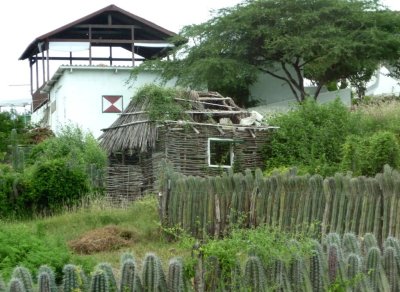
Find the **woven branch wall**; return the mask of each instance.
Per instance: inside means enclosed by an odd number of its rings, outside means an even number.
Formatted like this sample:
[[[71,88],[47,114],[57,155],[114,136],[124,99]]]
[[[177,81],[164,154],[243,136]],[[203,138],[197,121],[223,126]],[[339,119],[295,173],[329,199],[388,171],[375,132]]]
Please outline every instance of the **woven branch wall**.
[[[215,127],[211,126],[197,126],[195,131],[189,127],[167,127],[158,128],[158,137],[155,149],[151,149],[145,153],[132,152],[129,156],[127,150],[124,158],[118,161],[114,158],[110,160],[111,164],[107,171],[107,185],[106,190],[110,200],[132,200],[143,195],[145,192],[156,192],[155,181],[159,173],[160,161],[164,158],[171,162],[175,170],[185,175],[205,176],[221,174],[224,170],[218,167],[210,167],[208,164],[208,138],[215,138],[232,139],[234,143],[234,160],[236,165],[244,169],[254,169],[258,167],[262,167],[261,150],[262,146],[267,140],[269,133],[268,131],[262,131],[250,132],[247,130],[219,130]],[[124,164],[120,163],[124,160]]]

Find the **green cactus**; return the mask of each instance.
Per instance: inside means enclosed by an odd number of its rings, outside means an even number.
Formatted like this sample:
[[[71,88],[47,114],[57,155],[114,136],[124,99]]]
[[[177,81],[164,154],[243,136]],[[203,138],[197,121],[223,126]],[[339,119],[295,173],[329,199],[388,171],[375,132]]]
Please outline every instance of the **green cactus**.
[[[266,291],[267,289],[266,280],[264,270],[260,259],[256,256],[250,256],[247,260],[246,262],[244,275],[244,279],[245,287],[249,289],[251,290],[249,291]]]
[[[88,285],[86,277],[80,267],[70,264],[64,266],[63,271],[63,292],[74,292],[85,291],[88,289]]]
[[[101,263],[97,265],[96,270],[103,270],[106,274],[108,282],[109,290],[111,292],[118,292],[118,288],[113,271],[111,265],[108,263]]]
[[[323,269],[322,265],[320,252],[316,250],[313,250],[312,255],[310,261],[310,279],[312,287],[312,291],[324,291],[323,276]]]
[[[46,265],[41,265],[38,271],[38,284],[40,292],[40,283],[41,282],[40,277],[41,274],[47,274],[49,283],[48,282],[49,286],[50,292],[57,292],[57,285],[56,283],[54,271],[53,272],[52,268]],[[44,280],[44,284],[45,284],[47,280],[45,278]],[[45,275],[44,277],[46,277]]]
[[[332,284],[339,278],[340,278],[340,251],[338,245],[334,243],[333,243],[328,246],[328,271],[329,283]]]
[[[363,239],[364,247],[365,252],[368,252],[370,248],[374,247],[378,247],[378,244],[375,235],[371,233],[366,233],[364,236],[364,241]]]
[[[205,285],[206,291],[215,291],[221,289],[220,285],[222,281],[221,276],[221,269],[219,261],[217,257],[215,256],[210,256],[206,258],[205,263]]]
[[[179,291],[177,292],[185,291],[185,286],[184,277],[183,273],[184,273],[181,259],[174,258],[172,259],[171,259],[169,263],[168,276],[168,291]]]
[[[16,278],[20,279],[26,292],[33,292],[33,283],[31,274],[29,270],[24,267],[20,266],[14,269],[12,274],[12,278]]]
[[[353,233],[345,233],[343,236],[342,241],[342,245],[344,254],[347,255],[351,254],[352,253],[359,255],[361,255],[361,251],[359,242],[355,234]]]
[[[104,270],[100,269],[96,269],[92,276],[90,291],[91,292],[109,292],[109,286],[107,274]]]
[[[359,278],[362,274],[362,268],[361,259],[358,255],[354,253],[350,253],[348,257],[347,258],[347,265],[346,276],[348,280],[351,284],[352,291],[358,291],[361,286],[363,279],[359,279]]]
[[[371,247],[368,251],[367,260],[367,266],[366,271],[368,276],[369,284],[369,285],[373,291],[378,291],[380,286],[380,273],[381,267],[380,258],[381,256],[379,248],[375,247]]]
[[[120,291],[123,292],[129,291],[134,291],[135,289],[134,284],[135,276],[138,272],[135,261],[134,261],[133,257],[125,257],[125,258],[122,264],[121,270],[121,274]]]
[[[158,290],[158,289],[160,285],[160,263],[158,258],[155,254],[151,253],[147,253],[145,257],[143,264],[142,273],[142,282],[144,290],[149,292]]]
[[[300,256],[296,254],[290,264],[289,274],[289,278],[292,288],[294,291],[299,290],[301,291],[305,289],[304,282],[304,275],[305,269],[304,260]]]
[[[23,282],[18,278],[12,278],[9,283],[8,291],[11,292],[26,292]]]
[[[391,290],[392,291],[398,291],[399,287],[398,280],[398,271],[396,259],[396,252],[394,248],[390,246],[386,248],[385,248],[383,256],[383,266],[386,273],[387,277]]]

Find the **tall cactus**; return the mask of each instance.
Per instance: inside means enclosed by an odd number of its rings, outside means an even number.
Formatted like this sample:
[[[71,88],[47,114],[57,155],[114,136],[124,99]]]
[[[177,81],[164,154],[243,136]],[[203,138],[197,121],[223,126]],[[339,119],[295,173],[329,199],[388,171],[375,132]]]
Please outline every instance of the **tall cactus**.
[[[125,259],[122,263],[121,270],[121,274],[120,291],[123,292],[130,291],[134,291],[135,289],[134,285],[135,283],[135,276],[136,276],[138,272],[135,261],[134,261],[133,257],[125,257]]]
[[[46,272],[41,272],[38,276],[38,291],[41,292],[54,292],[56,291],[56,287],[52,286],[51,282],[51,278],[49,274]]]
[[[329,283],[332,284],[339,278],[340,280],[340,262],[341,260],[339,246],[335,243],[333,243],[328,246],[328,269]]]
[[[320,291],[324,291],[323,274],[323,269],[321,259],[321,255],[319,251],[317,250],[313,250],[312,253],[310,261],[310,279],[312,287],[312,291],[315,292]]]
[[[175,291],[180,292],[185,291],[185,286],[182,261],[180,259],[174,258],[172,259],[171,259],[169,263],[168,276],[168,291],[172,292]]]
[[[345,233],[343,236],[342,242],[342,246],[344,254],[347,255],[351,254],[352,253],[359,255],[361,255],[360,245],[358,240],[355,234],[353,233]]]
[[[245,288],[249,289],[251,291],[266,291],[267,289],[266,280],[264,270],[260,259],[256,256],[250,256],[247,260],[246,262],[244,276]]]
[[[111,292],[118,292],[118,288],[113,271],[111,265],[108,263],[101,263],[97,265],[96,270],[103,270],[106,274],[108,282],[109,290]]]
[[[391,291],[398,291],[399,287],[399,278],[397,265],[396,258],[396,252],[394,248],[390,246],[384,250],[383,261],[383,265],[387,276]]]
[[[381,256],[379,248],[375,247],[371,247],[368,251],[367,258],[367,266],[366,271],[368,276],[369,284],[370,288],[371,287],[372,291],[378,291],[380,286],[380,275],[381,267],[380,258]]]
[[[365,288],[364,284],[364,280],[362,272],[362,265],[360,256],[354,253],[350,253],[347,258],[347,264],[346,277],[349,282],[351,286],[351,291],[359,291],[361,287]]]
[[[26,292],[33,292],[33,284],[32,277],[30,272],[27,268],[20,266],[14,269],[12,274],[12,278],[16,278],[20,279]]]
[[[364,241],[363,239],[364,247],[365,252],[368,252],[370,248],[374,247],[378,247],[378,244],[375,235],[371,233],[366,233],[364,236]]]
[[[86,291],[88,287],[87,286],[87,280],[80,267],[70,264],[64,266],[63,271],[63,292],[73,292]]]
[[[100,269],[97,269],[94,273],[92,277],[91,283],[90,292],[109,292],[109,286],[107,274],[104,270]]]
[[[11,292],[26,292],[23,282],[18,278],[12,278],[9,283],[8,291]]]
[[[38,287],[40,291],[43,291],[44,290],[41,290],[40,285],[40,284],[42,280],[44,285],[43,289],[46,290],[47,279],[46,278],[48,277],[49,292],[57,292],[57,285],[56,283],[54,271],[53,272],[52,268],[46,265],[41,265],[38,272]],[[43,279],[41,280],[41,276],[43,273]]]
[[[160,284],[160,263],[158,258],[155,254],[151,253],[147,253],[145,257],[143,264],[142,275],[142,282],[144,290],[150,292],[155,291],[159,288]]]

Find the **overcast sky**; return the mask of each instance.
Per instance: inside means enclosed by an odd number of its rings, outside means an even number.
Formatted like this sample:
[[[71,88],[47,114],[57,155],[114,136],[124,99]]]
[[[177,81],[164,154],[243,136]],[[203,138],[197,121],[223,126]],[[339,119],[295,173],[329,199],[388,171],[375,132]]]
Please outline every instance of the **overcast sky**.
[[[211,11],[225,7],[229,7],[241,2],[240,0],[147,0],[143,1],[129,0],[98,0],[94,1],[76,0],[63,1],[55,0],[39,0],[33,1],[23,0],[4,1],[0,23],[0,30],[2,38],[0,50],[1,65],[0,76],[0,101],[20,99],[30,99],[29,74],[29,67],[28,60],[22,61],[18,60],[25,49],[35,38],[111,4],[115,4],[121,8],[157,24],[171,31],[178,32],[185,25],[204,22],[212,16]],[[383,0],[382,2],[393,10],[400,10],[400,0]]]

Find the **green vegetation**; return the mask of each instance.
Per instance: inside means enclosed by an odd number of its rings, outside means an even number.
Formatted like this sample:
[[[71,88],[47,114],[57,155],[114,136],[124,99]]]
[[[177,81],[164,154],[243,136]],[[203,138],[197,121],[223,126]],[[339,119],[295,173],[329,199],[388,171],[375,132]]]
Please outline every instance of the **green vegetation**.
[[[71,207],[81,202],[83,198],[91,192],[101,192],[102,188],[101,179],[103,169],[106,164],[106,155],[100,148],[96,140],[91,135],[83,133],[80,129],[72,127],[64,127],[57,137],[50,137],[32,148],[30,152],[23,161],[19,160],[12,167],[0,164],[0,218],[11,217],[28,217],[38,214],[49,214],[59,212],[62,208]],[[19,159],[20,155],[11,156]],[[12,152],[19,153],[17,150]]]
[[[146,103],[146,109],[151,120],[157,121],[168,120],[186,120],[189,118],[187,114],[183,111],[190,106],[189,102],[183,105],[175,100],[175,98],[186,99],[187,91],[180,90],[175,88],[171,88],[163,87],[152,84],[148,84],[140,88],[134,96],[133,99],[139,103]]]
[[[382,171],[385,163],[397,169],[400,163],[399,157],[400,117],[400,105],[399,101],[382,102],[371,105],[361,105],[354,111],[349,111],[339,100],[326,104],[319,104],[311,100],[307,100],[288,113],[278,115],[267,121],[272,125],[280,127],[265,144],[264,151],[264,158],[267,173],[273,173],[275,169],[288,169],[295,166],[300,174],[320,174],[324,176],[332,176],[338,172],[352,171],[354,175],[366,175],[373,176],[377,173]]]
[[[176,80],[178,85],[195,88],[207,88],[235,98],[239,105],[249,104],[249,86],[256,81],[259,74],[268,74],[287,84],[296,100],[303,103],[307,96],[304,75],[318,86],[313,98],[316,99],[323,86],[349,79],[362,97],[365,92],[365,84],[382,60],[394,64],[399,58],[398,47],[400,43],[397,33],[400,23],[400,18],[396,12],[383,9],[379,2],[374,0],[309,0],[305,1],[291,0],[265,0],[261,1],[247,0],[236,6],[219,10],[210,20],[204,23],[184,27],[176,39],[172,58],[145,61],[134,70],[135,74],[148,70],[156,70],[161,73],[164,80]]]

